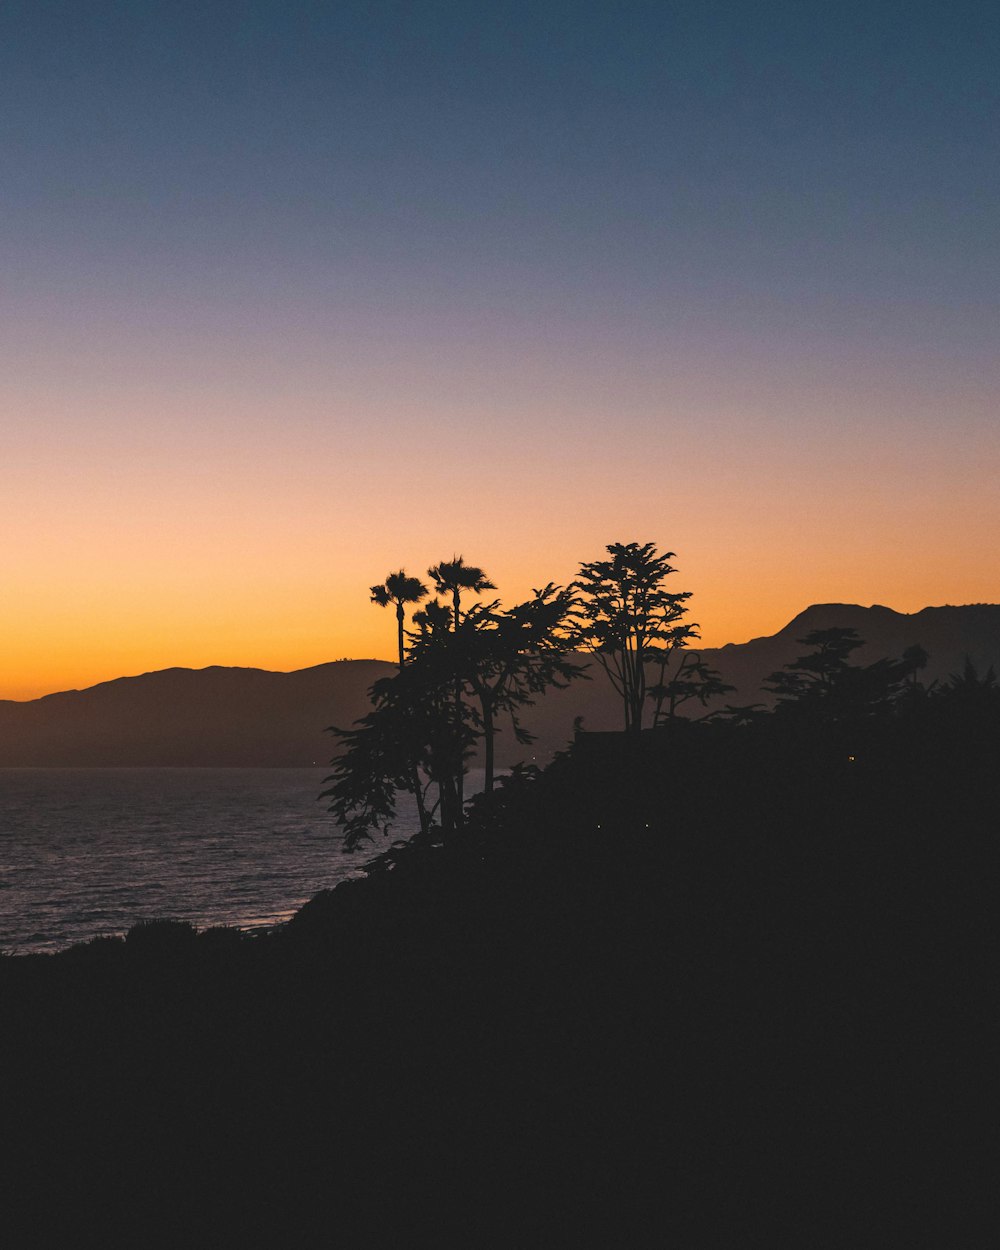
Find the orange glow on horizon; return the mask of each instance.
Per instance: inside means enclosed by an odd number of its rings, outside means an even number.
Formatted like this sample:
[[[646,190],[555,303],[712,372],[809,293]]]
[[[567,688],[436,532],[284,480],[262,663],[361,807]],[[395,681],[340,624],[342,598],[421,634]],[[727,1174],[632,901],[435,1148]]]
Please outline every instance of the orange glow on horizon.
[[[232,579],[213,597],[206,585],[189,586],[183,594],[176,587],[145,595],[109,613],[96,586],[86,595],[36,594],[34,630],[8,628],[2,698],[24,700],[67,689],[82,689],[106,680],[172,667],[200,668],[218,665],[291,671],[338,659],[395,658],[395,623],[392,614],[368,603],[368,585],[400,564],[390,560],[367,578],[355,576],[349,590],[310,585],[256,588],[251,580],[235,586]],[[675,574],[675,589],[693,589],[688,618],[701,624],[702,645],[712,647],[775,633],[812,602],[878,602],[905,613],[944,603],[996,601],[987,578],[959,568],[951,592],[929,601],[916,580],[907,586],[905,579],[870,568],[854,579],[838,580],[829,560],[803,573],[764,564],[734,569],[728,581],[706,556],[707,573],[700,580]],[[548,579],[548,569],[526,577],[489,559],[470,546],[468,550],[498,582],[503,601],[511,604]],[[421,574],[421,566],[412,560],[407,569]],[[575,570],[563,572],[564,583]]]
[[[689,611],[708,647],[773,633],[812,602],[878,603],[909,613],[936,604],[997,601],[1000,576],[995,536],[1000,530],[1000,436],[987,387],[961,394],[962,438],[935,416],[948,399],[923,382],[816,384],[812,392],[793,374],[769,391],[749,367],[723,387],[689,371],[668,387],[658,364],[620,397],[582,361],[555,380],[513,372],[502,387],[480,361],[457,361],[446,385],[428,372],[396,375],[368,360],[323,385],[309,373],[262,389],[207,380],[174,390],[122,380],[105,396],[91,376],[78,394],[41,381],[0,390],[0,401],[13,417],[6,453],[13,470],[2,494],[4,619],[0,697],[22,699],[170,666],[242,665],[285,671],[344,657],[393,657],[395,632],[390,614],[369,604],[369,587],[400,566],[417,575],[456,552],[485,569],[509,604],[549,581],[564,585],[611,541],[650,541],[677,554],[674,587],[694,592]],[[867,425],[856,416],[877,399],[879,424]],[[369,395],[361,383],[372,376],[380,382]]]

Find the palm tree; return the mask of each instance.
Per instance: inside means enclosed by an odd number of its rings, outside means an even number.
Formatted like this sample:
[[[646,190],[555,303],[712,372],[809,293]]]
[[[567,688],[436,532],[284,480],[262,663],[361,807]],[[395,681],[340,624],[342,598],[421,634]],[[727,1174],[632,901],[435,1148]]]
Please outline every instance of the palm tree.
[[[388,575],[383,583],[370,588],[372,602],[384,607],[394,604],[396,608],[399,664],[401,673],[405,663],[404,625],[405,621],[405,604],[418,602],[429,593],[427,587],[417,578],[408,576],[404,569]],[[418,766],[414,762],[410,767],[410,785],[415,798],[422,832],[426,832],[429,823],[424,805]]]
[[[451,594],[453,617],[452,628],[457,636],[461,619],[461,594],[463,590],[477,594],[497,588],[488,579],[483,569],[475,566],[466,565],[462,556],[456,555],[449,561],[444,561],[428,569],[428,576],[432,579],[436,593],[443,595]],[[462,720],[462,677],[456,673],[454,692],[455,716],[456,725],[460,725]],[[457,819],[460,823],[464,799],[464,773],[460,766],[457,778]]]
[[[453,628],[457,630],[460,619],[461,591],[467,590],[477,594],[497,588],[488,579],[485,573],[480,567],[466,565],[462,556],[454,556],[451,562],[442,562],[428,570],[428,576],[433,580],[436,592],[443,595],[451,594],[453,607]]]
[[[428,594],[428,589],[418,578],[407,576],[404,569],[389,574],[381,585],[371,586],[371,601],[383,607],[395,604],[398,629],[399,666],[403,667],[405,660],[404,640],[405,604],[418,602]]]

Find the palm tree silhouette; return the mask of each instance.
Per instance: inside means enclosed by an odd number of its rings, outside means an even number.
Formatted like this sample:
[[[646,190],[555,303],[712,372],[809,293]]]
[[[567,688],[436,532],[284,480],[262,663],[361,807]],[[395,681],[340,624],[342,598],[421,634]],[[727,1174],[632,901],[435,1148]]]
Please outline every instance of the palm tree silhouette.
[[[428,594],[428,588],[417,578],[408,576],[404,569],[388,575],[383,583],[370,588],[372,602],[384,608],[394,603],[396,610],[399,664],[401,673],[405,663],[404,625],[405,621],[405,604],[418,602]],[[421,831],[426,832],[429,822],[425,808],[418,767],[413,763],[410,768],[410,784],[417,806]]]
[[[460,613],[461,591],[466,590],[476,594],[497,588],[489,581],[483,569],[473,566],[466,565],[462,556],[454,556],[452,561],[442,562],[428,570],[428,576],[433,580],[436,592],[443,595],[451,594],[453,607],[453,628],[457,631],[460,621]]]
[[[461,620],[461,591],[469,591],[476,594],[497,588],[489,581],[483,569],[476,566],[466,565],[462,556],[456,555],[449,561],[444,561],[428,569],[428,576],[433,580],[435,591],[439,594],[452,596],[453,630],[457,636]],[[456,786],[456,809],[455,818],[456,826],[461,823],[464,800],[464,776],[463,765],[457,769]],[[462,718],[462,677],[456,674],[454,689],[455,723],[460,726]]]
[[[371,601],[383,607],[395,604],[398,630],[398,648],[400,669],[405,663],[404,637],[405,604],[418,602],[428,594],[428,588],[417,578],[408,576],[402,569],[397,572],[388,574],[383,584],[371,586]]]

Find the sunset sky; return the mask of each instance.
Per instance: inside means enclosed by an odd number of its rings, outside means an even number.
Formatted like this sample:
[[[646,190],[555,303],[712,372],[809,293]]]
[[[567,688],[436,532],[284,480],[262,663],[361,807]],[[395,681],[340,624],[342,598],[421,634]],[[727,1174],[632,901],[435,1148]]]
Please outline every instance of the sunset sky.
[[[930,604],[1000,601],[1000,107],[1000,8],[985,3],[643,2],[401,2],[10,0],[0,9],[0,420],[3,436],[1,697],[18,699],[172,665],[236,664],[288,670],[331,659],[394,654],[393,619],[368,603],[368,587],[402,565],[413,574],[456,553],[485,568],[509,603],[550,580],[564,584],[609,541],[650,540],[677,553],[675,588],[692,590],[691,614],[712,646],[775,631],[810,602],[878,602],[908,612]]]

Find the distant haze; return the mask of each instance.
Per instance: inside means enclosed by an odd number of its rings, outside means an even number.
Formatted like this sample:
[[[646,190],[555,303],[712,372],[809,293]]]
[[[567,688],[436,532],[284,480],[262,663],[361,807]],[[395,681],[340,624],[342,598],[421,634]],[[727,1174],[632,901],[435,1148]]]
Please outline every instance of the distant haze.
[[[305,766],[325,763],[334,751],[334,740],[322,731],[330,724],[347,727],[367,709],[367,691],[374,680],[395,670],[387,661],[332,662],[288,674],[219,666],[199,671],[172,669],[109,682],[81,692],[67,692],[24,703],[0,702],[0,766],[113,765]],[[813,630],[838,626],[854,628],[867,644],[854,658],[863,663],[899,654],[911,644],[921,644],[931,657],[923,678],[930,681],[961,669],[966,656],[984,672],[991,664],[1000,668],[1000,605],[927,608],[909,617],[886,608],[831,604],[810,606],[775,635],[702,653],[738,691],[729,700],[743,704],[764,699],[759,682],[804,650],[797,640]],[[509,733],[502,734],[497,747],[501,764],[535,757],[542,763],[571,740],[574,718],[583,716],[585,729],[619,729],[622,714],[604,674],[591,665],[592,679],[546,695],[524,719],[539,737],[530,748],[517,747]]]

